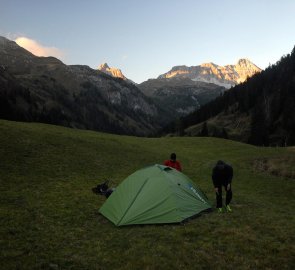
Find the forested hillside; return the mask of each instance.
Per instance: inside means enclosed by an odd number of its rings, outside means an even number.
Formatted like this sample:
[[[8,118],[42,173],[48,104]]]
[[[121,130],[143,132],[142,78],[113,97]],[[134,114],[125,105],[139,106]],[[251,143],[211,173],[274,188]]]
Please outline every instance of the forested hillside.
[[[295,46],[291,53],[282,57],[275,65],[270,66],[265,70],[248,79],[247,81],[232,88],[221,96],[186,117],[172,123],[164,129],[164,133],[169,133],[174,132],[182,135],[202,135],[215,136],[226,137],[250,143],[256,145],[277,145],[282,146],[295,145]],[[194,133],[192,126],[196,127]],[[207,127],[206,122],[211,123]],[[235,133],[240,132],[240,134]]]

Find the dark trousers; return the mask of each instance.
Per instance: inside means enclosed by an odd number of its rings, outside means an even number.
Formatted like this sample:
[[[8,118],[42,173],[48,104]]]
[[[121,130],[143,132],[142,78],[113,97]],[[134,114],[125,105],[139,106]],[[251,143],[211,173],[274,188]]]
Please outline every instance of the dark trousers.
[[[218,208],[222,208],[222,187],[221,185],[219,186],[218,187],[218,192],[216,192],[216,207]],[[225,187],[226,193],[226,203],[224,204],[228,205],[231,202],[232,198],[232,194],[231,185],[229,190],[227,190],[227,185],[223,185]]]

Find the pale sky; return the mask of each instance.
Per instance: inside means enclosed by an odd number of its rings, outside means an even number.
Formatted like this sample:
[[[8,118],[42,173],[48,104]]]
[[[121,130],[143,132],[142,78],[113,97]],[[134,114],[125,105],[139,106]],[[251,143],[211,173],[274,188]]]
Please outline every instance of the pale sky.
[[[195,66],[205,62],[212,62],[219,65],[234,64],[241,58],[247,58],[263,69],[279,60],[281,56],[290,53],[295,44],[295,0],[289,0],[234,0],[109,0],[49,0],[0,0],[0,35],[25,45],[37,55],[52,55],[57,57],[67,64],[80,64],[96,68],[102,63],[106,62],[112,67],[120,68],[125,76],[138,83],[167,72],[174,66],[179,65]]]

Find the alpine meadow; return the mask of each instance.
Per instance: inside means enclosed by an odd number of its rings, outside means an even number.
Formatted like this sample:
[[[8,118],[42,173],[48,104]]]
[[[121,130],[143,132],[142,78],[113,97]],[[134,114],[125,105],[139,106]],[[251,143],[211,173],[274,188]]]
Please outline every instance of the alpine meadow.
[[[0,146],[1,212],[1,269],[294,269],[295,242],[294,195],[294,173],[295,147],[277,148],[265,148],[217,138],[183,137],[143,138],[106,134],[35,123],[25,123],[0,120]],[[150,164],[162,163],[172,148],[181,158],[184,173],[192,179],[207,195],[210,202],[214,204],[215,196],[211,180],[211,170],[218,158],[231,162],[235,171],[233,182],[234,199],[232,203],[233,213],[222,213],[212,212],[203,214],[182,224],[140,225],[117,227],[97,212],[106,199],[91,192],[91,188],[106,179],[111,179],[113,186],[117,186],[125,178],[136,170]]]
[[[259,0],[236,1],[160,0],[138,1],[130,0],[46,1],[0,0],[0,270],[295,270],[295,15],[295,0]]]

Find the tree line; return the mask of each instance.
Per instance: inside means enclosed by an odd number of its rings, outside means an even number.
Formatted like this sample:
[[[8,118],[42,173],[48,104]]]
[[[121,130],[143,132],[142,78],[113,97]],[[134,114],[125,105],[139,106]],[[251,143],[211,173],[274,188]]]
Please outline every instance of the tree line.
[[[270,66],[260,73],[256,74],[242,83],[233,87],[214,100],[201,107],[200,109],[167,125],[161,132],[168,133],[172,132],[185,134],[183,131],[179,132],[175,129],[180,126],[184,131],[187,127],[204,122],[213,117],[234,107],[237,113],[245,113],[251,117],[251,129],[248,143],[256,145],[277,145],[282,146],[295,145],[295,45],[290,55],[285,55],[275,64]],[[201,136],[207,132],[203,129]]]

